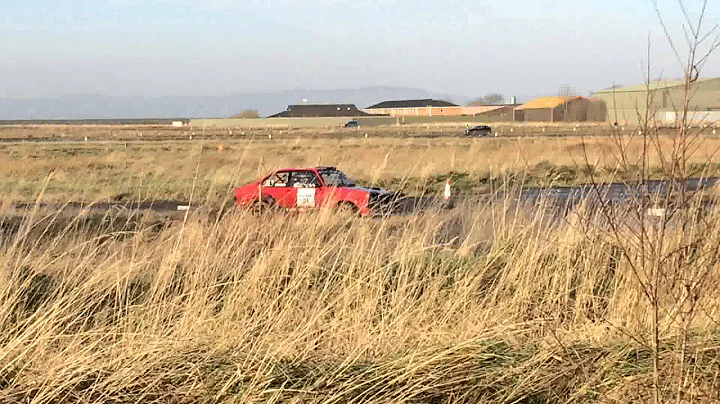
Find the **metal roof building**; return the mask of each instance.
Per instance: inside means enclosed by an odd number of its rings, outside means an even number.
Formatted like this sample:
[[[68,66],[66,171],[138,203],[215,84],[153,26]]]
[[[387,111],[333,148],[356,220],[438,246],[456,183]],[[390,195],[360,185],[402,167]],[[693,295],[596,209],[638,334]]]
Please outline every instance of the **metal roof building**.
[[[418,100],[408,100],[386,101],[376,104],[365,109],[382,109],[405,108],[412,108],[435,107],[457,107],[458,105],[445,101],[440,100],[426,99],[422,99]]]
[[[368,114],[360,110],[353,104],[310,104],[306,105],[289,105],[287,110],[271,116],[268,118],[290,118],[313,117],[352,117],[367,116]]]
[[[626,124],[643,122],[646,118],[659,121],[673,121],[684,108],[686,91],[685,86],[685,80],[656,80],[643,84],[628,86],[616,87],[596,92],[594,96],[604,101],[608,110],[607,119],[611,122]],[[689,85],[688,92],[690,98],[689,109],[691,120],[706,119],[720,121],[720,78],[697,79]]]
[[[429,99],[421,99],[417,100],[407,100],[385,101],[371,106],[364,109],[365,112],[372,115],[381,115],[402,117],[421,116],[457,116],[461,115],[461,107],[455,104],[445,101]]]

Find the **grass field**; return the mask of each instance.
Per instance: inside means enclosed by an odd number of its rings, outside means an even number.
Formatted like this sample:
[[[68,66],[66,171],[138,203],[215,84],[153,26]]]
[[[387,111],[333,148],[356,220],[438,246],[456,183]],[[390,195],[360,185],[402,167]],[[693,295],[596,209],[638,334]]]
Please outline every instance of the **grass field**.
[[[87,124],[83,125],[63,124],[30,124],[0,125],[0,141],[17,140],[25,140],[84,141],[86,137],[91,141],[129,141],[186,140],[203,136],[207,138],[230,140],[273,137],[277,139],[312,138],[321,139],[336,138],[363,138],[365,134],[372,138],[437,137],[451,137],[460,135],[467,126],[477,124],[439,123],[394,126],[377,126],[348,129],[337,127],[315,128],[268,127],[246,128],[208,128],[187,126],[179,128],[157,124],[113,124]],[[596,123],[488,122],[492,127],[494,133],[501,137],[536,136],[606,136],[616,131],[629,134],[639,129],[634,126],[623,126],[616,129],[611,128],[608,123]],[[664,134],[671,133],[671,128],[658,129]],[[710,134],[714,128],[718,132],[717,127],[707,127],[705,131]]]
[[[379,220],[359,219],[332,212],[257,216],[237,211],[221,218],[194,212],[171,222],[145,217],[69,217],[52,212],[26,212],[24,222],[0,220],[0,402],[317,403],[634,403],[652,400],[654,359],[659,362],[658,385],[664,402],[717,402],[720,395],[718,313],[720,309],[720,219],[712,210],[699,222],[690,210],[672,219],[684,224],[662,232],[655,221],[646,228],[608,226],[607,219],[584,212],[559,221],[538,209],[520,209],[509,199],[483,205],[466,201],[456,209]],[[462,192],[486,192],[492,185],[567,184],[588,181],[591,173],[604,180],[631,178],[634,172],[620,170],[610,138],[543,138],[388,138],[223,140],[229,149],[217,151],[215,141],[131,143],[1,144],[0,189],[6,201],[42,198],[55,201],[125,197],[130,200],[197,198],[210,204],[220,203],[232,187],[277,167],[335,164],[359,181],[434,193],[450,173]],[[713,158],[720,140],[708,137],[689,159],[699,173],[717,173]],[[627,155],[640,154],[637,140],[627,143]],[[658,177],[662,163],[656,154],[650,160]],[[584,168],[585,155],[595,168]],[[653,343],[656,322],[658,343]]]
[[[608,137],[525,137],[474,139],[463,139],[455,137],[419,138],[348,138],[308,139],[297,137],[276,139],[224,140],[197,138],[193,141],[44,143],[0,144],[5,163],[0,168],[0,191],[5,199],[32,200],[42,192],[46,201],[133,199],[137,200],[174,199],[186,200],[192,197],[216,204],[228,196],[232,187],[249,182],[276,168],[323,165],[336,165],[357,181],[405,191],[409,194],[436,193],[449,175],[460,193],[482,193],[490,191],[494,184],[511,181],[528,186],[569,185],[584,183],[591,180],[616,181],[632,178],[639,165],[632,161],[622,168],[614,151],[616,147]],[[720,145],[720,138],[708,137],[693,156],[695,175],[712,175],[720,172],[720,165],[712,163]],[[637,153],[643,143],[638,139],[627,142],[629,153]],[[651,161],[660,177],[660,159],[656,153]],[[219,143],[227,147],[221,151],[216,150]],[[670,145],[671,139],[664,139],[665,145]]]
[[[127,220],[101,225],[78,218],[46,230],[52,218],[35,218],[37,225],[2,235],[0,294],[0,402],[162,402],[313,403],[644,402],[651,396],[652,372],[649,326],[652,311],[632,274],[631,263],[616,255],[618,245],[600,231],[583,231],[569,224],[548,222],[541,214],[522,214],[510,208],[465,205],[455,211],[382,221],[358,220],[328,212],[303,216],[252,217],[241,213],[215,222],[201,216],[157,228]],[[711,270],[702,298],[702,312],[691,321],[683,368],[679,364],[678,333],[671,288],[662,293],[662,392],[673,398],[680,377],[684,402],[709,402],[717,398],[718,335],[716,322],[720,299],[717,261],[704,257],[701,263]],[[719,228],[707,231],[697,257],[717,255]],[[664,240],[669,250],[682,242],[678,235]]]

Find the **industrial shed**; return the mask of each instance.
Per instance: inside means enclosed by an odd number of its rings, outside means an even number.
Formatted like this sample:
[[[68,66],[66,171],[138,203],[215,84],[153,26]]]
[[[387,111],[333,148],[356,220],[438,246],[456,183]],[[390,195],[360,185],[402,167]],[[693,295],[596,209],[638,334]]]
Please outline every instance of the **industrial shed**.
[[[608,111],[607,118],[610,122],[617,122],[623,124],[636,124],[644,121],[648,117],[650,121],[673,122],[683,109],[685,98],[685,80],[680,79],[676,80],[656,80],[643,84],[628,86],[618,86],[597,92],[593,95],[606,103]],[[720,121],[720,78],[698,79],[689,85],[690,103],[690,120]]]
[[[289,105],[286,110],[271,116],[268,118],[299,118],[322,117],[353,117],[368,116],[368,114],[360,110],[353,104],[306,104],[301,105]]]
[[[417,117],[440,116],[461,116],[462,107],[452,103],[445,101],[429,99],[420,99],[418,100],[408,100],[386,101],[373,105],[364,109],[365,112],[372,115],[382,115],[396,117]]]
[[[604,103],[600,100],[576,96],[554,96],[538,98],[516,108],[514,112],[513,120],[520,122],[591,122],[604,121],[606,110]]]

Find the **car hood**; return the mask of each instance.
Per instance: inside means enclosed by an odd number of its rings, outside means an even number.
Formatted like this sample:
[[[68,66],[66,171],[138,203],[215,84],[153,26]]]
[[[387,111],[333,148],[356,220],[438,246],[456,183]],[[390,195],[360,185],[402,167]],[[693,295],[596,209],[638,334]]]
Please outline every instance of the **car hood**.
[[[354,187],[346,187],[349,189],[367,192],[367,193],[380,195],[395,194],[397,193],[395,192],[384,189],[375,187],[364,187],[356,186]]]

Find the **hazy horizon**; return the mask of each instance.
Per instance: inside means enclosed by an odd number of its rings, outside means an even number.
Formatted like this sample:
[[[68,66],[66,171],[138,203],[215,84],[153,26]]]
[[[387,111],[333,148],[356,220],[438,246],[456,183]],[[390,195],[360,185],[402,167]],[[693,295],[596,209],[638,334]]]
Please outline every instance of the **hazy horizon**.
[[[4,60],[0,64],[0,98],[33,98],[85,94],[116,96],[216,96],[302,89],[315,90],[392,86],[424,89],[432,93],[454,94],[472,97],[497,92],[506,96],[556,94],[560,86],[571,86],[580,96],[615,84],[634,84],[644,81],[642,66],[647,63],[648,40],[651,45],[652,77],[680,77],[683,73],[667,41],[651,0],[631,3],[619,0],[556,3],[548,0],[521,0],[483,5],[476,1],[449,0],[442,2],[395,0],[355,3],[337,0],[277,1],[187,0],[117,0],[101,1],[59,0],[51,4],[36,0],[28,0],[5,8],[0,15],[0,48]],[[683,55],[682,13],[674,0],[658,1],[661,14]],[[720,23],[720,4],[709,4],[705,27]],[[705,67],[705,77],[720,75],[717,58],[710,59]],[[688,1],[688,9],[697,12],[699,0]]]

